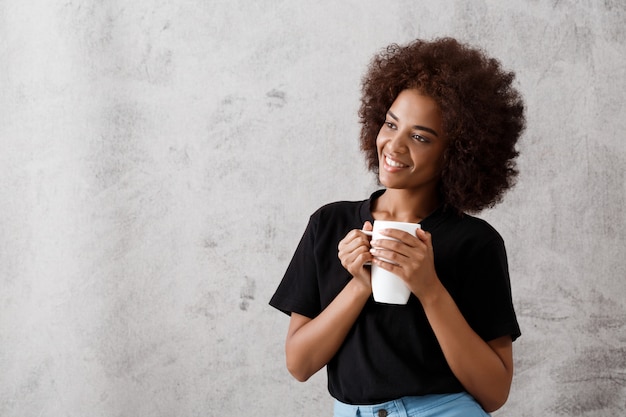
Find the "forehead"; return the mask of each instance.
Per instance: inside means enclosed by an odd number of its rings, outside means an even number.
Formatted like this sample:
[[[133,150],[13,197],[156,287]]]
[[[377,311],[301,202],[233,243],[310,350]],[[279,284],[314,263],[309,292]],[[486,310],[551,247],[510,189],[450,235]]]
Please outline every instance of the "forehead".
[[[441,111],[434,99],[421,93],[418,89],[407,89],[400,92],[392,104],[389,110],[395,115],[407,122],[427,120],[440,127],[441,121]]]
[[[411,107],[412,106],[421,108],[425,110],[433,110],[439,111],[439,107],[433,98],[422,93],[416,89],[405,89],[399,93],[392,104],[392,107],[405,106]]]

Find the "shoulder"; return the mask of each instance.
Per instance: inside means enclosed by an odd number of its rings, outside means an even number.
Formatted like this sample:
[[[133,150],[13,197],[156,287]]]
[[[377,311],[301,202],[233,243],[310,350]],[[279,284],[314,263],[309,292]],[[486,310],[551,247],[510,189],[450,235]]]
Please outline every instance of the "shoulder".
[[[444,221],[441,222],[432,234],[437,235],[442,239],[447,240],[453,246],[461,247],[467,249],[469,246],[475,250],[489,246],[499,247],[504,246],[504,242],[499,232],[489,223],[484,219],[467,214],[448,213]]]
[[[311,217],[314,219],[331,219],[335,218],[339,219],[344,217],[349,218],[353,218],[359,214],[361,208],[366,201],[360,200],[362,201],[338,201],[329,203],[322,206],[313,213]]]
[[[364,222],[362,218],[364,212],[368,212],[367,200],[362,201],[338,201],[326,204],[319,208],[311,215],[309,227],[318,239],[329,239],[333,241],[344,237],[348,231],[357,228],[361,228]]]
[[[466,214],[460,216],[460,226],[468,232],[466,233],[478,235],[479,237],[486,238],[502,240],[501,236],[497,230],[489,223],[485,220],[481,218]]]

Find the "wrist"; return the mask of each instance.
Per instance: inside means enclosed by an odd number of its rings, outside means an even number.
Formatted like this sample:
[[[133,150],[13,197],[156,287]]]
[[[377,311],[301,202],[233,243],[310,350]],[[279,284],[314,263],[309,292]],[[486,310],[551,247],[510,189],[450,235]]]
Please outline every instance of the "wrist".
[[[448,294],[446,289],[436,275],[429,285],[423,289],[419,295],[416,294],[422,305],[424,309],[426,309],[435,306],[445,299]]]
[[[367,298],[371,295],[372,291],[371,284],[360,279],[355,277],[354,276],[348,284],[352,292],[356,297],[360,297]]]

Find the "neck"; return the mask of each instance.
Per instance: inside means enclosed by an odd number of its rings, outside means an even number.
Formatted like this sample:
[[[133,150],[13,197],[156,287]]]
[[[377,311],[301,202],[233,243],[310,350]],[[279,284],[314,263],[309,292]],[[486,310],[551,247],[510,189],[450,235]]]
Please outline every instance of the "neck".
[[[413,190],[399,189],[388,189],[376,200],[373,210],[374,219],[387,220],[391,220],[416,223],[421,221],[438,208],[441,203],[435,192],[424,195],[421,193],[417,193]]]

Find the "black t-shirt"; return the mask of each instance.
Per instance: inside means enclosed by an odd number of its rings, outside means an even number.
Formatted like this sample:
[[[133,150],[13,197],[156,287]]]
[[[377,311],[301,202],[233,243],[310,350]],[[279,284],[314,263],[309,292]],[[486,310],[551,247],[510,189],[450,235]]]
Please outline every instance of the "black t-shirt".
[[[410,396],[463,391],[463,387],[450,370],[418,299],[412,293],[407,305],[393,305],[377,303],[370,297],[339,350],[327,365],[329,393],[341,402],[352,404],[373,404]],[[507,260],[503,241],[498,232],[483,220],[440,208],[421,222],[422,228],[432,234],[436,272],[471,327],[485,342],[508,334],[514,340],[521,335],[512,302]],[[338,243],[351,229],[361,229],[365,221],[373,221],[371,210],[372,201],[382,195],[383,189],[373,194],[369,200],[357,202],[338,202],[324,206],[313,214],[283,279],[269,304],[289,315],[292,311],[313,319],[330,304],[351,278],[338,259]]]

